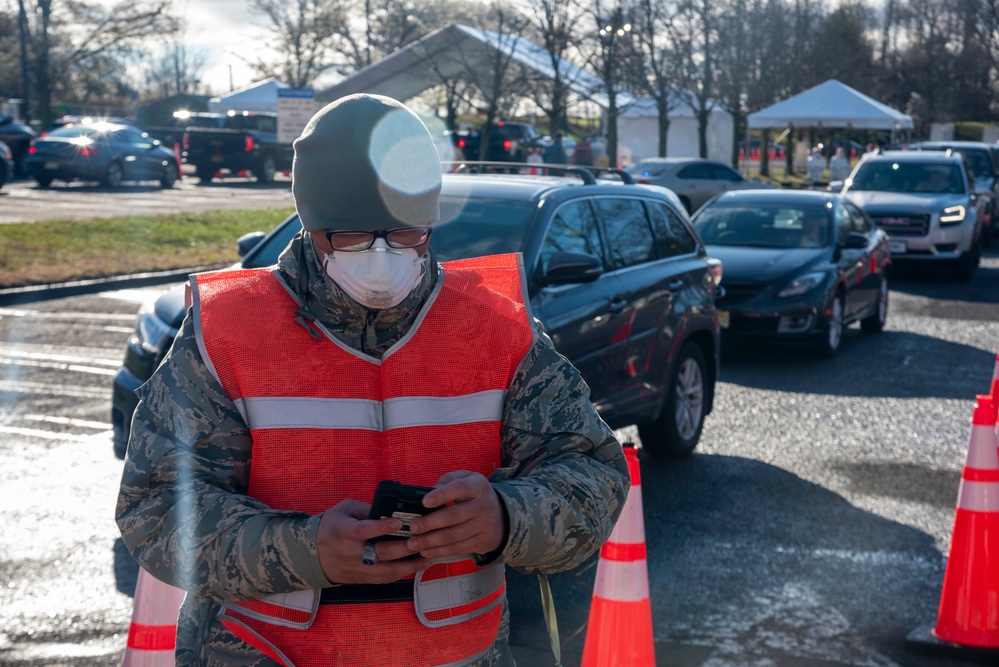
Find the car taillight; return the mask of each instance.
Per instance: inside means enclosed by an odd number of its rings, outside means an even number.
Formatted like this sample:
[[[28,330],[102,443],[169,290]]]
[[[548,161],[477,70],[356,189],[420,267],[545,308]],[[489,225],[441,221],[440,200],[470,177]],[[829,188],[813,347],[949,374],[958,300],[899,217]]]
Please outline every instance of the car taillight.
[[[245,136],[245,146],[244,148],[245,152],[252,152],[254,149],[254,139],[250,136]]]
[[[638,182],[638,184],[650,184],[650,182],[648,180],[644,179],[640,179]]]
[[[184,150],[188,150],[189,148],[189,133],[185,132],[182,136],[182,146]]]
[[[707,265],[710,283],[710,288],[712,291],[716,290],[722,281],[723,273],[723,268],[721,260],[709,257],[707,260]]]
[[[504,150],[505,150],[509,151],[512,147],[512,141],[510,140],[504,140],[503,145]]]
[[[96,154],[96,149],[92,146],[84,146],[79,151],[79,155],[86,156],[90,156]]]
[[[37,151],[37,149],[33,142],[29,145],[28,152],[30,154],[35,154]]]
[[[463,137],[458,140],[458,147],[462,149],[466,147],[466,141]]]

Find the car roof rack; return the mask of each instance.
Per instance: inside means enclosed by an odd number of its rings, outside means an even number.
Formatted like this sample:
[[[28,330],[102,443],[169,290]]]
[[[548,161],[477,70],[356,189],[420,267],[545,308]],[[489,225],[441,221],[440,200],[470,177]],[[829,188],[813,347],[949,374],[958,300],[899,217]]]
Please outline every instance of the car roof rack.
[[[534,163],[491,161],[453,161],[442,163],[446,166],[450,167],[449,171],[456,173],[509,173],[521,175],[531,175],[529,170],[543,170],[548,175],[578,176],[587,186],[597,184],[596,177],[603,174],[613,174],[619,177],[623,184],[635,184],[634,180],[630,174],[621,169],[606,167],[566,165],[562,164]]]

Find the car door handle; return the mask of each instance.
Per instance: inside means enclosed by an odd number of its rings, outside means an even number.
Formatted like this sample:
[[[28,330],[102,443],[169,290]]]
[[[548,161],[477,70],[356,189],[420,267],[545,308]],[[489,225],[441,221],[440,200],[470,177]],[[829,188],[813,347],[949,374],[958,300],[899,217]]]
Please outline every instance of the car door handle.
[[[685,283],[682,279],[678,279],[669,283],[667,287],[670,291],[676,291],[683,287]]]
[[[620,298],[615,298],[610,302],[609,307],[610,312],[615,315],[619,314],[625,310],[628,305],[628,301],[624,299]]]

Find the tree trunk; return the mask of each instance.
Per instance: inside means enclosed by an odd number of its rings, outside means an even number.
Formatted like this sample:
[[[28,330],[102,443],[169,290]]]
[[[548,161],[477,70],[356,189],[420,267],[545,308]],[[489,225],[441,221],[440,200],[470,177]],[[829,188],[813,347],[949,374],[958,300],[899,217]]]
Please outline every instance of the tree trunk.
[[[667,157],[668,153],[668,134],[670,125],[669,112],[666,93],[657,100],[659,134],[658,139],[658,157]]]

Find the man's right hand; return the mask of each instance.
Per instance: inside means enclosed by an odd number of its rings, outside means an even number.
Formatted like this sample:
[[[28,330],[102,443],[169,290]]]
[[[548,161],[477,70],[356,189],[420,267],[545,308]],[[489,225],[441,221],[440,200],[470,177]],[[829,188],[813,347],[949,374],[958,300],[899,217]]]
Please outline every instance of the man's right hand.
[[[370,505],[351,499],[345,499],[322,514],[317,541],[318,554],[324,574],[331,583],[344,584],[379,584],[390,583],[414,574],[429,567],[432,561],[421,557],[406,546],[406,540],[395,540],[381,541],[374,545],[378,562],[368,566],[362,562],[361,549],[370,540],[394,533],[402,528],[402,522],[392,518],[369,520]]]

